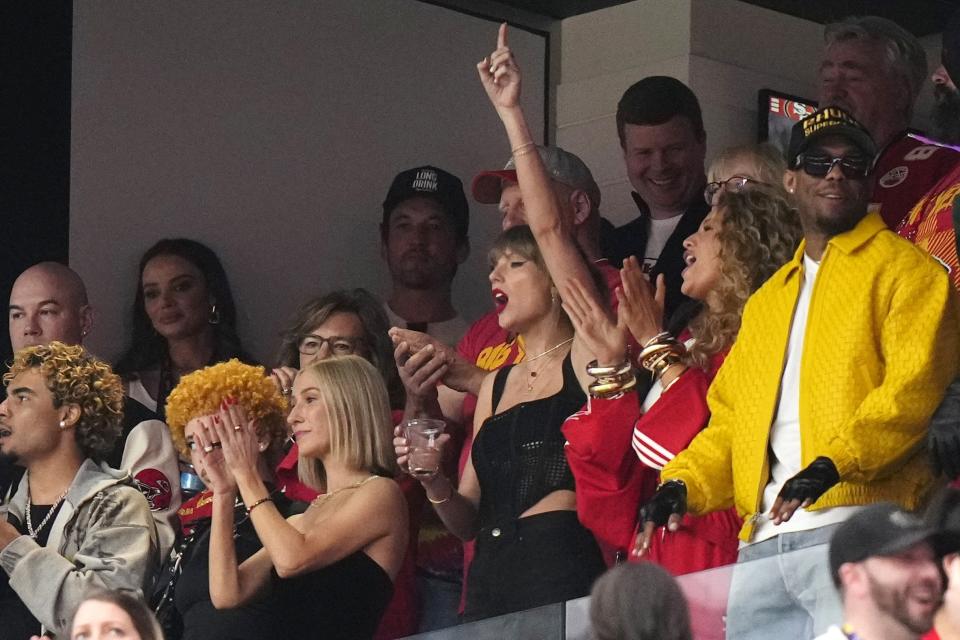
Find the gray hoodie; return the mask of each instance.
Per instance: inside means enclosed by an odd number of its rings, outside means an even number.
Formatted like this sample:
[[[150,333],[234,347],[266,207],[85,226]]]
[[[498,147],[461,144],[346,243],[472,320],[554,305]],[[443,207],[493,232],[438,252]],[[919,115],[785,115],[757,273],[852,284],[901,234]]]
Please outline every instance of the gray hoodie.
[[[56,517],[52,522],[46,547],[42,547],[26,534],[16,538],[0,551],[0,565],[9,576],[9,584],[48,633],[69,636],[69,620],[85,594],[93,588],[118,589],[148,594],[159,567],[158,536],[148,503],[141,493],[130,484],[128,474],[114,470],[104,464],[99,466],[88,458],[80,467]],[[0,516],[4,517],[7,510],[23,523],[27,494],[27,479],[25,476],[9,503],[0,507]]]

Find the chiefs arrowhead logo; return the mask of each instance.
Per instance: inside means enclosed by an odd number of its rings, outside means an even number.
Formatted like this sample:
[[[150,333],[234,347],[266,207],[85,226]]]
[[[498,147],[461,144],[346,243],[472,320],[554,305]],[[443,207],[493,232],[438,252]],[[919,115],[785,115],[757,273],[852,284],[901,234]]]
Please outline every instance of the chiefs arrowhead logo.
[[[171,502],[172,492],[172,485],[165,475],[157,469],[147,468],[140,471],[134,476],[134,482],[138,490],[142,493],[149,503],[151,511],[160,511],[169,507]]]
[[[902,183],[907,178],[909,171],[908,166],[899,166],[892,169],[879,179],[879,185],[884,188],[892,188]]]

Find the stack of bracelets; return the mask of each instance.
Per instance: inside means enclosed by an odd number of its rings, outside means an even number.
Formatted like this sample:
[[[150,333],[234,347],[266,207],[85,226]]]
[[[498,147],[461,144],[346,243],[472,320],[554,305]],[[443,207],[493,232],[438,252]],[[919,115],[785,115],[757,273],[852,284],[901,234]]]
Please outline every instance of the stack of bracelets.
[[[668,368],[677,364],[682,364],[687,352],[686,347],[668,332],[661,332],[645,343],[638,359],[643,368],[651,372],[656,379],[660,379]],[[664,393],[679,378],[675,378],[663,389]]]
[[[597,360],[591,361],[587,366],[586,372],[596,380],[588,386],[589,393],[592,398],[605,399],[615,399],[636,386],[636,378],[629,358],[624,362],[618,365],[606,366],[599,366]]]

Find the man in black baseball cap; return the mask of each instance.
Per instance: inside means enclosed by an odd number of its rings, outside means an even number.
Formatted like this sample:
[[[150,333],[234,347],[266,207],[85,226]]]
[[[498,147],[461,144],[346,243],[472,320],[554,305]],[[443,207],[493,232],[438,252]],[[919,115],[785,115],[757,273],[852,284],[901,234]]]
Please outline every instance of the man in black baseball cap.
[[[919,638],[933,626],[934,617],[941,602],[943,588],[935,547],[940,535],[937,530],[929,527],[917,517],[890,503],[878,503],[862,509],[837,528],[830,543],[829,556],[833,578],[842,595],[844,608],[844,626],[831,628],[816,640],[859,638],[863,640],[911,640]]]
[[[430,165],[417,167],[401,172],[394,178],[383,204],[383,216],[381,226],[381,253],[390,271],[392,288],[385,307],[392,325],[412,328],[429,333],[445,344],[455,345],[467,327],[467,323],[459,316],[452,303],[451,286],[458,267],[469,255],[469,209],[461,179],[443,170]]]

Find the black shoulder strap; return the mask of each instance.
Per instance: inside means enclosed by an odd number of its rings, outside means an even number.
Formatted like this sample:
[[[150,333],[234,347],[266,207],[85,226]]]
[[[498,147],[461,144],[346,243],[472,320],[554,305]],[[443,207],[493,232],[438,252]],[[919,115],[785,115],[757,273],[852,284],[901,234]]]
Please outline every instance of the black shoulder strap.
[[[491,415],[495,414],[504,390],[506,382],[510,369],[512,369],[513,365],[503,366],[496,374],[493,385],[491,403]]]

